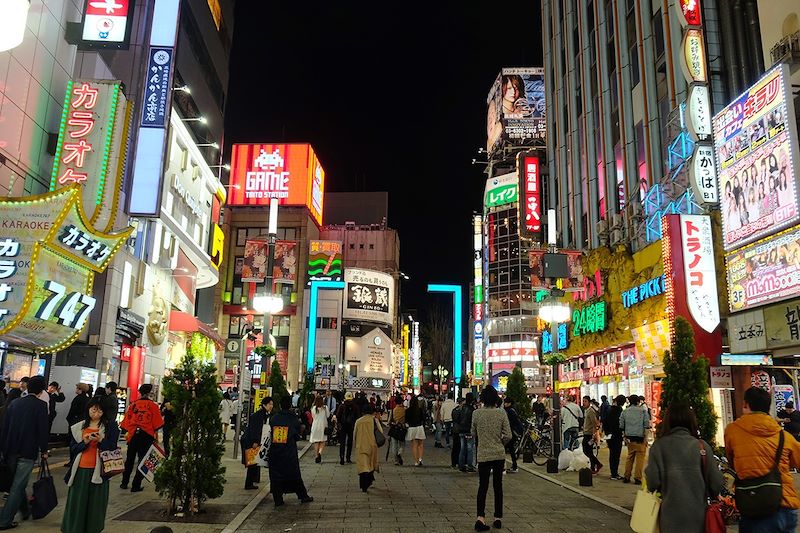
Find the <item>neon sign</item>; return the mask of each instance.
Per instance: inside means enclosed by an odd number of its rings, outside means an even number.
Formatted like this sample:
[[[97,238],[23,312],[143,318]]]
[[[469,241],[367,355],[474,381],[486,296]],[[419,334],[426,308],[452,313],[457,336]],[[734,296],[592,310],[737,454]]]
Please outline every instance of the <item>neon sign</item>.
[[[624,307],[628,308],[645,300],[663,294],[665,289],[665,277],[663,275],[647,281],[622,293],[622,302]]]
[[[606,305],[605,301],[600,301],[589,305],[581,309],[576,309],[573,313],[573,324],[572,336],[577,337],[584,334],[601,332],[605,330],[607,325],[607,318]]]

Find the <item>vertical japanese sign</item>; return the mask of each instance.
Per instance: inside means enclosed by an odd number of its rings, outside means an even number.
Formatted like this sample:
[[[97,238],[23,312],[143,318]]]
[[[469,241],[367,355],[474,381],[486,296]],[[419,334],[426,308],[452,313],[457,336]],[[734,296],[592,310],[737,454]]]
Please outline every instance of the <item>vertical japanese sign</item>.
[[[151,47],[150,52],[146,80],[144,86],[143,107],[141,121],[141,127],[160,128],[165,128],[168,118],[172,86],[172,68],[174,53],[173,47]]]
[[[693,191],[697,200],[705,204],[714,204],[718,202],[718,192],[716,167],[713,148],[709,146],[697,144],[689,165],[690,179]]]
[[[720,318],[717,295],[716,274],[714,259],[711,220],[709,216],[699,215],[680,215],[684,273],[686,284],[686,295],[690,312],[696,323],[709,333],[715,330],[719,324]]]
[[[538,237],[541,227],[541,195],[540,159],[537,154],[520,154],[518,161],[519,183],[520,198],[524,206],[519,210],[520,218],[524,216],[524,220],[520,220],[519,229],[521,237],[528,239]]]
[[[171,92],[173,76],[174,51],[177,39],[177,29],[181,4],[180,0],[158,0],[154,5],[148,52],[148,71],[143,81],[142,92],[142,116],[138,123],[139,127],[137,145],[130,178],[127,184],[127,213],[136,216],[155,217],[160,213],[162,184],[164,169],[164,159],[167,146],[166,132],[167,120],[171,113]],[[159,73],[158,79],[153,79],[154,73]]]
[[[124,168],[124,155],[127,144],[127,101],[121,91],[121,82],[110,80],[80,80],[67,82],[63,108],[50,183],[50,192],[77,183],[83,188],[83,205],[90,215],[92,223],[107,231],[111,229],[115,217],[119,186]]]
[[[473,361],[475,362],[476,376],[478,367],[483,368],[483,307],[484,298],[483,293],[483,240],[482,238],[483,232],[481,215],[474,215],[473,220],[473,239],[474,247],[473,268],[474,272],[473,281],[474,286],[473,307]]]

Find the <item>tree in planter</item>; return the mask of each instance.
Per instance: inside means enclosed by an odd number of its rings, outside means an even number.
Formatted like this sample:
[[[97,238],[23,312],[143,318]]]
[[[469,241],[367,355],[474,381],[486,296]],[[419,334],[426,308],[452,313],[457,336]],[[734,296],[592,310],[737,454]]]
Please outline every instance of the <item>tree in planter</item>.
[[[307,371],[305,377],[299,398],[298,406],[301,410],[306,407],[310,407],[315,385],[315,376],[313,371]]]
[[[515,366],[507,383],[506,397],[512,399],[514,403],[514,407],[521,420],[527,420],[531,415],[531,408],[527,393],[527,385],[525,377],[520,367]]]
[[[708,382],[709,370],[708,360],[703,357],[695,357],[695,348],[693,331],[688,321],[682,317],[677,317],[674,323],[672,343],[672,350],[665,353],[664,366],[665,377],[662,381],[662,388],[660,406],[663,413],[673,402],[681,401],[686,402],[694,410],[700,430],[701,437],[713,446],[717,427],[717,420],[712,403],[709,396],[709,386]]]
[[[286,382],[281,372],[279,361],[275,360],[272,363],[269,379],[267,385],[272,388],[271,394],[275,405],[279,406],[281,398],[289,395]]]
[[[199,512],[205,500],[220,497],[223,493],[225,467],[220,465],[224,450],[219,412],[219,405],[222,397],[217,384],[216,368],[214,364],[205,362],[207,353],[207,341],[202,335],[193,334],[187,354],[169,376],[162,379],[164,399],[172,404],[177,424],[171,434],[171,454],[155,473],[155,485],[160,495],[169,499],[169,513],[181,512],[193,514]]]

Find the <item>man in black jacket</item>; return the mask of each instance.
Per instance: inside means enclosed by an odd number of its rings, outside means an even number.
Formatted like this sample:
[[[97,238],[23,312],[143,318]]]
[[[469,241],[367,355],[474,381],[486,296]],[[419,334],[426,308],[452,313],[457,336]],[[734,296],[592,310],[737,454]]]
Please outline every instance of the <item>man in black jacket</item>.
[[[9,405],[0,439],[0,447],[10,469],[13,480],[6,503],[0,514],[0,530],[12,529],[18,525],[13,519],[19,509],[22,513],[23,519],[27,518],[30,513],[27,502],[26,489],[36,459],[40,456],[45,460],[48,455],[48,406],[37,397],[45,388],[46,380],[41,376],[34,376],[28,383],[28,394]]]
[[[283,494],[288,493],[296,493],[302,504],[312,502],[313,498],[309,496],[301,475],[297,446],[300,434],[300,421],[291,411],[291,397],[287,395],[281,398],[280,411],[270,418],[271,433],[272,437],[269,453],[269,469],[270,487],[276,507],[284,505]]]
[[[511,456],[512,462],[511,468],[507,470],[507,473],[517,473],[518,471],[516,447],[519,440],[524,432],[524,427],[516,411],[513,407],[514,403],[512,398],[506,397],[503,402],[504,408],[507,414],[512,432],[512,439],[506,444],[506,449]]]
[[[119,402],[117,394],[118,385],[115,381],[110,381],[105,384],[106,395],[103,401],[103,408],[109,419],[110,420],[116,420],[118,416],[118,412]]]
[[[91,397],[89,391],[90,389],[88,384],[82,383],[78,383],[76,386],[76,395],[73,399],[68,413],[66,418],[69,427],[80,421],[84,420],[86,415],[86,408]]]
[[[626,399],[625,395],[619,395],[614,400],[614,402],[609,409],[608,413],[602,421],[603,432],[608,436],[609,460],[611,475],[612,480],[623,480],[618,471],[623,441],[623,436],[619,422]]]
[[[453,445],[451,451],[451,468],[455,469],[459,469],[459,461],[461,445],[461,441],[460,436],[463,431],[460,421],[461,413],[465,403],[465,399],[462,397],[458,399],[457,406],[453,409],[452,416],[452,429]]]
[[[261,447],[262,441],[262,435],[265,423],[266,425],[273,409],[273,402],[272,397],[267,396],[261,400],[260,409],[249,418],[247,426],[241,437],[240,442],[242,449],[242,461],[246,468],[245,490],[254,490],[259,488],[255,483],[260,483],[260,474],[261,467],[258,465],[246,466],[245,459],[245,449]]]
[[[361,415],[359,407],[354,403],[352,391],[345,394],[345,400],[339,407],[336,413],[335,418],[339,428],[340,458],[340,465],[345,465],[345,458],[348,463],[352,463],[351,459],[353,444],[353,435],[355,423]]]
[[[460,439],[459,468],[460,472],[476,472],[474,455],[475,443],[471,431],[473,413],[476,408],[474,394],[469,392],[466,396],[466,401],[460,413],[459,420],[459,425],[461,429]]]
[[[65,395],[61,392],[59,383],[53,380],[48,387],[49,403],[49,428],[52,428],[52,424],[56,415],[56,403],[61,403],[65,401]]]

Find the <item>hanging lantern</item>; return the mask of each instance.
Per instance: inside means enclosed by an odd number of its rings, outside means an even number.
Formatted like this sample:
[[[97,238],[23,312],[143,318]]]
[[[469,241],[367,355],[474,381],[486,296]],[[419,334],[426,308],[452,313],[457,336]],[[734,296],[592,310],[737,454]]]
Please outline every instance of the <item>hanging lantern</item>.
[[[30,2],[29,0],[4,0],[0,5],[0,52],[12,49],[18,46],[22,43],[26,27],[26,23]]]

